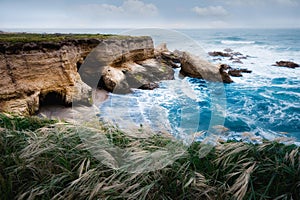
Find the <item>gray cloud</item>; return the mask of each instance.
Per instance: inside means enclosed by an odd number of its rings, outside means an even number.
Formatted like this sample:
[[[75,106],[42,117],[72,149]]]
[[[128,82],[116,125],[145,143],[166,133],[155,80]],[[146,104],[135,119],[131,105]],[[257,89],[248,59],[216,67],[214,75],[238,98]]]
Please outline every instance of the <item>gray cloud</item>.
[[[200,16],[224,16],[228,15],[228,11],[221,6],[215,6],[203,7],[199,7],[197,6],[192,9],[193,12]]]
[[[252,5],[250,6],[263,5],[267,5],[271,6],[275,4],[283,6],[295,6],[300,5],[300,0],[250,0],[252,1],[248,0],[216,0],[214,1],[220,2],[227,3],[225,4],[232,5],[247,6]]]
[[[90,12],[90,14],[105,15],[105,16],[109,15],[116,16],[124,16],[124,17],[132,15],[149,16],[154,16],[158,15],[158,11],[157,7],[153,4],[147,4],[142,1],[138,0],[125,0],[122,5],[118,6],[110,4],[89,4],[81,5],[80,8],[84,12]]]

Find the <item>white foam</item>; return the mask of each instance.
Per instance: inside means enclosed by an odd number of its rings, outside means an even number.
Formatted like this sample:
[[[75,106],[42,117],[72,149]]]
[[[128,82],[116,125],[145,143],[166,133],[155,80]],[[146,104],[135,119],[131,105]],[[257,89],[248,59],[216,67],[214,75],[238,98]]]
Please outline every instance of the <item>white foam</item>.
[[[226,40],[222,40],[221,43],[224,44],[255,44],[255,41],[240,41]]]

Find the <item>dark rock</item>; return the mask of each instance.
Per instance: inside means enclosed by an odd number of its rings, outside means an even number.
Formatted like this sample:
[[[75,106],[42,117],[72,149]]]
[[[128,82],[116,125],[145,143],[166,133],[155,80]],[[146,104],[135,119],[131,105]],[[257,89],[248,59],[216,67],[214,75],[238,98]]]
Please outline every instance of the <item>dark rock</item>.
[[[219,68],[219,72],[221,75],[222,79],[224,83],[232,83],[233,81],[230,77],[228,73],[224,70],[225,69],[221,67]]]
[[[242,77],[242,73],[250,73],[253,71],[246,69],[230,69],[228,72],[229,75],[235,77]]]
[[[235,52],[231,54],[234,56],[238,56],[243,55],[243,54],[239,52]]]
[[[161,59],[161,61],[167,65],[172,67],[173,68],[180,68],[180,57],[171,52],[161,52],[160,56],[156,57],[159,59]]]
[[[277,66],[291,68],[296,68],[300,66],[296,63],[289,61],[278,61],[280,62],[275,62],[277,63],[272,66]]]
[[[232,62],[235,63],[243,64],[243,63],[240,59],[236,58],[235,60],[234,58]]]
[[[180,68],[181,63],[180,62],[180,55],[176,54],[172,52],[167,49],[166,44],[162,43],[164,44],[159,45],[155,51],[155,53],[156,59],[165,64],[173,68]]]
[[[149,83],[145,84],[139,87],[138,89],[147,90],[151,90],[155,89],[159,87],[159,84],[155,83]]]
[[[213,61],[222,61],[222,59],[220,58],[217,58],[213,59]]]
[[[243,73],[252,73],[252,70],[244,69],[238,69]]]
[[[226,53],[218,51],[213,51],[215,52],[208,52],[209,55],[215,57],[216,56],[227,57],[231,57],[231,54],[230,53]]]
[[[237,77],[242,77],[241,71],[237,69],[232,69],[228,71],[228,73],[230,76]]]
[[[224,70],[232,69],[232,67],[226,64],[221,64],[220,67],[223,71]]]
[[[180,63],[180,57],[175,54],[171,52],[162,52],[161,54],[162,58],[166,60],[170,60],[175,63]]]

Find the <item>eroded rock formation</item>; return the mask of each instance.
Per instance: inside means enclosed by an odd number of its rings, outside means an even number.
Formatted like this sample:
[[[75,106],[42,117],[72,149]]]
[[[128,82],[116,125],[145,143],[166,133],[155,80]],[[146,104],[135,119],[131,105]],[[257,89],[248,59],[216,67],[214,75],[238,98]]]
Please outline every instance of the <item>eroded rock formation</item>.
[[[101,39],[71,39],[54,42],[36,42],[0,43],[0,111],[12,112],[26,115],[33,114],[38,111],[41,105],[53,102],[64,105],[70,105],[75,102],[86,104],[90,103],[91,94],[92,88],[100,87],[115,93],[127,93],[131,91],[131,88],[146,89],[153,89],[158,87],[158,81],[174,79],[174,72],[173,68],[181,67],[181,73],[185,75],[197,78],[202,78],[209,81],[219,81],[227,83],[233,82],[226,71],[221,68],[186,52],[176,51],[172,52],[167,49],[165,44],[154,50],[153,42],[150,37],[127,37],[113,37]]]
[[[0,50],[0,110],[22,114],[33,114],[39,109],[40,101],[45,100],[49,93],[55,94],[57,98],[61,98],[61,102],[65,104],[69,104],[73,101],[79,101],[83,103],[88,103],[91,90],[89,86],[84,83],[77,72],[77,64],[86,57],[91,50],[97,45],[98,41],[92,40],[76,40],[72,41],[66,41],[54,43],[50,42],[32,43],[2,43]]]
[[[153,42],[150,37],[142,37],[133,39],[121,40],[113,45],[109,44],[106,42],[100,43],[86,59],[84,64],[80,71],[83,80],[92,86],[96,86],[104,89],[110,92],[117,93],[130,93],[132,88],[153,89],[157,84],[156,83],[162,80],[167,80],[174,79],[174,72],[171,66],[162,62],[155,56]]]

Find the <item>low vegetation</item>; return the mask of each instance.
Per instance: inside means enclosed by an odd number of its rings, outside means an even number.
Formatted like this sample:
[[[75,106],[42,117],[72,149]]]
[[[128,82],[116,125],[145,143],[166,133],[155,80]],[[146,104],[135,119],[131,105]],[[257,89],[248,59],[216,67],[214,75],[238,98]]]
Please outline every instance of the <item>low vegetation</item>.
[[[148,137],[141,137],[137,138],[123,133],[116,128],[103,124],[99,127],[87,125],[80,127],[67,123],[32,117],[19,117],[1,113],[0,118],[0,200],[21,199],[223,199],[300,199],[300,158],[299,147],[292,145],[287,145],[266,141],[261,144],[249,144],[236,141],[221,143],[214,147],[195,142],[188,146],[165,136],[155,134]],[[158,169],[146,167],[154,163],[148,162],[157,151],[164,152],[167,148],[172,162],[164,162]],[[116,158],[114,150],[109,147],[102,149],[104,141],[108,141],[120,150],[121,155],[129,155],[124,160]],[[165,155],[161,152],[160,159]],[[160,162],[159,158],[155,161]]]
[[[37,33],[0,33],[0,42],[6,42],[13,43],[24,42],[22,43],[29,42],[57,42],[66,40],[83,39],[96,39],[117,38],[121,38],[119,39],[131,37],[131,36],[114,35],[110,34],[64,34],[58,33],[54,34],[42,33],[41,34]]]

